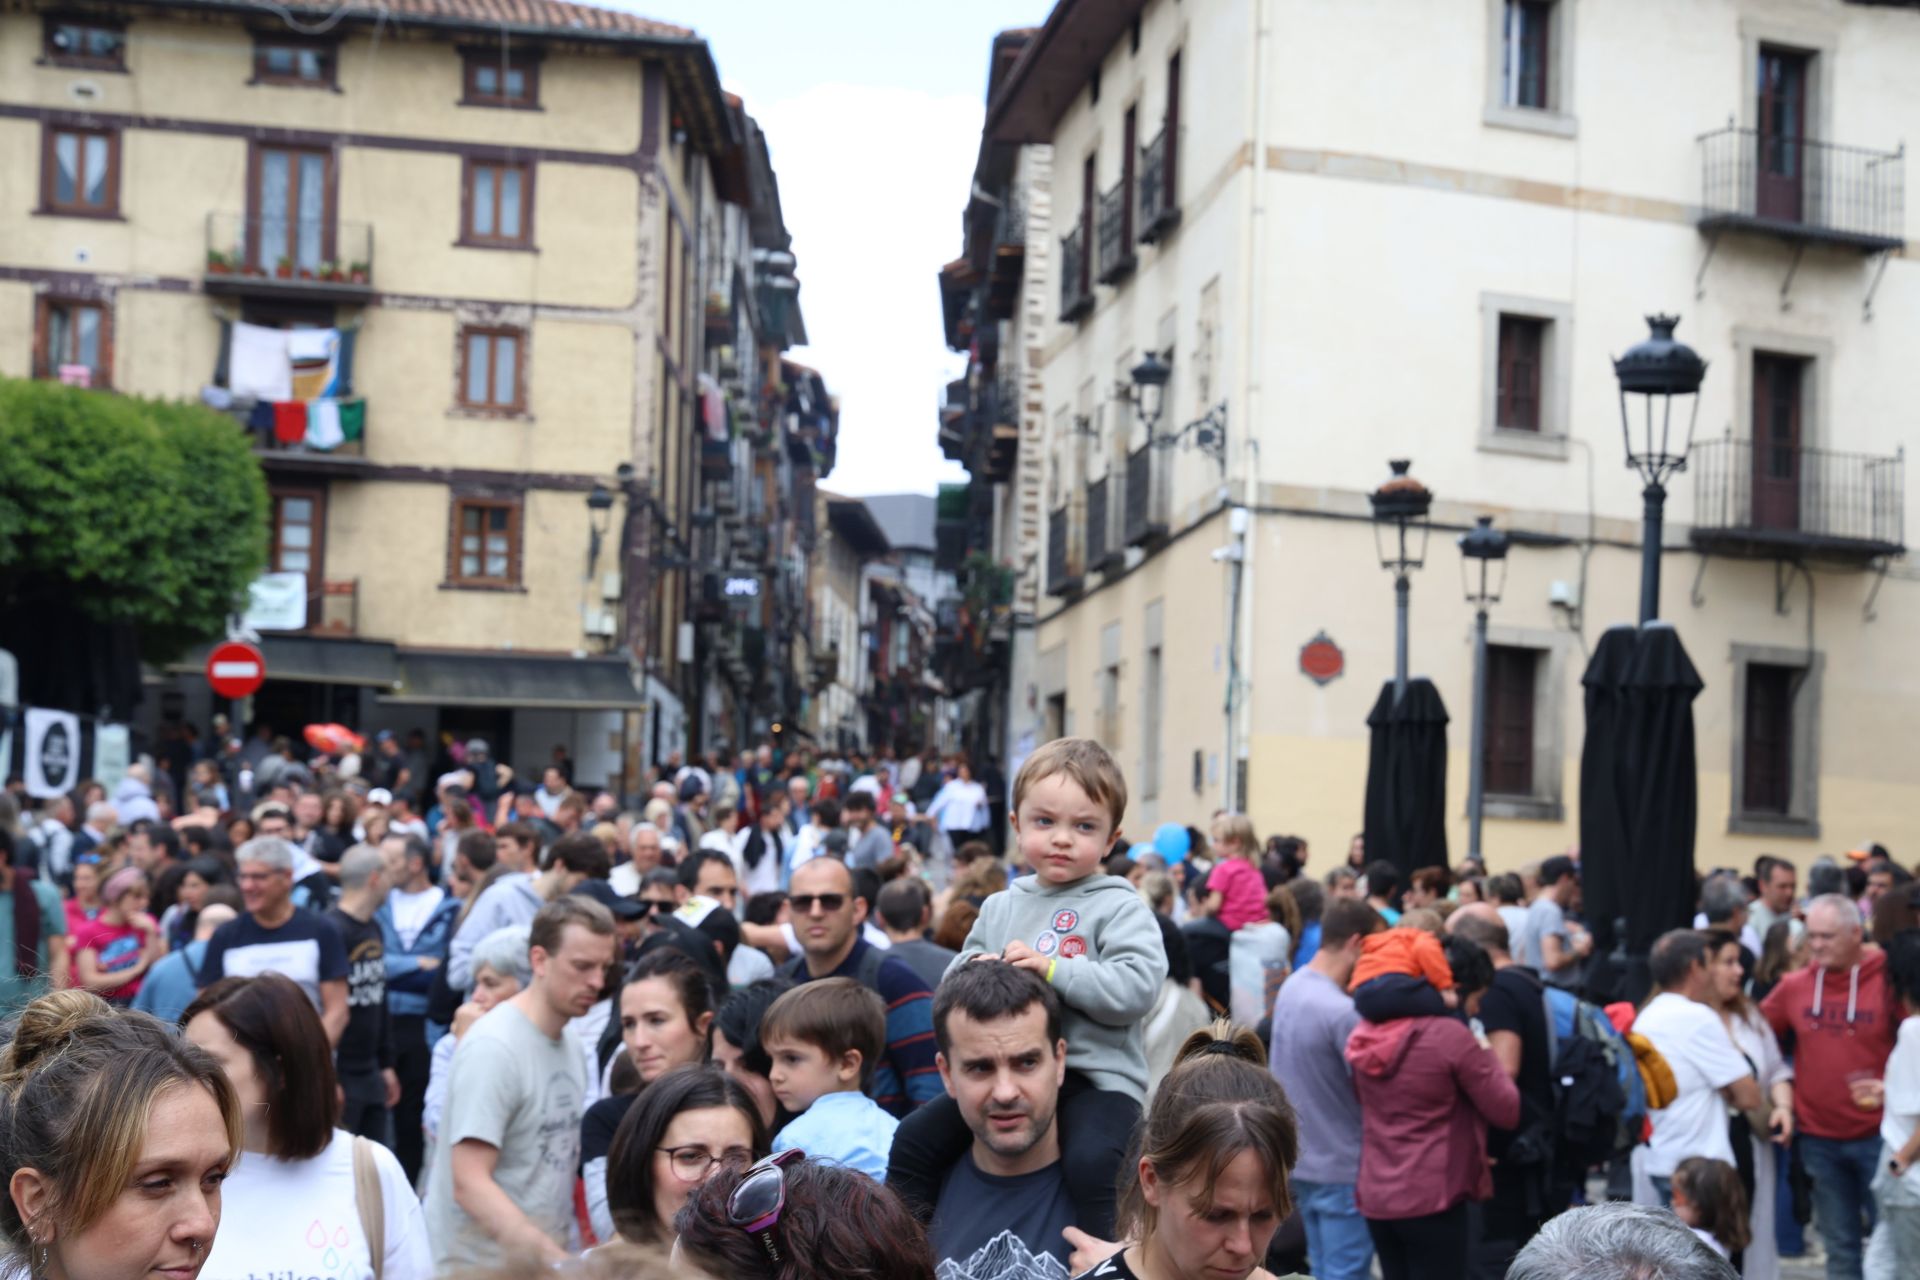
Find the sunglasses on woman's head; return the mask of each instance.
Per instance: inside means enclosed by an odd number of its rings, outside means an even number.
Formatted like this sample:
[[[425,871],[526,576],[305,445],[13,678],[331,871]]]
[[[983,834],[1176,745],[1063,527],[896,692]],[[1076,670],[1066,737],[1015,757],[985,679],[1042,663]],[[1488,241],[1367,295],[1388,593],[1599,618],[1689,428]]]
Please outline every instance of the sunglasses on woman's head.
[[[749,1168],[729,1196],[728,1213],[730,1224],[759,1240],[772,1262],[779,1266],[783,1261],[774,1232],[784,1208],[785,1196],[785,1167],[806,1159],[804,1151],[793,1148],[766,1157]]]

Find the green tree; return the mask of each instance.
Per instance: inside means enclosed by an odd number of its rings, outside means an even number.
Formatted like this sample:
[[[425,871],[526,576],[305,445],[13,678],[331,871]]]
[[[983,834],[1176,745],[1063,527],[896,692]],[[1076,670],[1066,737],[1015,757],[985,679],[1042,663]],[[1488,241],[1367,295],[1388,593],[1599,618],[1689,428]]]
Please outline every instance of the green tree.
[[[222,632],[228,614],[243,604],[249,582],[264,568],[268,509],[266,483],[244,432],[230,419],[199,406],[140,399],[40,382],[0,379],[0,605],[19,607],[53,592],[103,623],[130,623],[136,628],[146,661],[164,661]]]

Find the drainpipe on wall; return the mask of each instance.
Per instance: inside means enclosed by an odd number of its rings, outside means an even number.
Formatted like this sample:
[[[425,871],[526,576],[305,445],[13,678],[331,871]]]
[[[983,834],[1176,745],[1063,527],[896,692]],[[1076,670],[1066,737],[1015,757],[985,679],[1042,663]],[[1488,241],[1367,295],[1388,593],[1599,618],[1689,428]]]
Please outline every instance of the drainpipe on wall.
[[[1253,149],[1248,180],[1244,255],[1246,291],[1240,406],[1234,416],[1244,425],[1246,448],[1240,452],[1240,497],[1233,499],[1232,451],[1224,455],[1229,461],[1223,487],[1232,509],[1229,518],[1234,553],[1230,567],[1229,638],[1224,808],[1241,811],[1248,808],[1242,778],[1250,752],[1250,678],[1243,666],[1254,654],[1252,609],[1244,605],[1241,597],[1250,576],[1257,539],[1253,532],[1258,500],[1259,355],[1262,349],[1264,230],[1262,187],[1266,146],[1265,69],[1267,46],[1266,0],[1251,0],[1249,128]]]

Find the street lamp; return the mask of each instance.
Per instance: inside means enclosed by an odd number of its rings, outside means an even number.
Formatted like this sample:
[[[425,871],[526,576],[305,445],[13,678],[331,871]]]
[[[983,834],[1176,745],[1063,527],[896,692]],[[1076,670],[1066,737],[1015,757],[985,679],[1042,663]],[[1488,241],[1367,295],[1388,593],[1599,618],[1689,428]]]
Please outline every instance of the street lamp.
[[[1659,314],[1647,317],[1651,335],[1613,362],[1620,389],[1621,412],[1627,465],[1644,479],[1644,499],[1640,623],[1653,621],[1658,611],[1663,510],[1666,494],[1665,481],[1673,474],[1684,470],[1698,412],[1698,392],[1708,365],[1690,348],[1672,337],[1680,317]],[[1680,399],[1685,434],[1676,443],[1673,437],[1675,399]]]
[[[1410,460],[1390,460],[1391,477],[1369,496],[1373,510],[1374,532],[1381,566],[1394,574],[1396,605],[1395,701],[1405,694],[1408,676],[1408,631],[1410,596],[1410,572],[1422,568],[1429,529],[1426,520],[1433,493],[1408,474]],[[1384,532],[1389,526],[1396,531],[1391,546]],[[1417,546],[1410,542],[1409,532],[1417,533]]]
[[[1171,363],[1152,350],[1148,350],[1142,359],[1130,372],[1132,387],[1129,396],[1150,442],[1163,411],[1165,389],[1171,377]]]
[[[1469,857],[1482,857],[1481,835],[1484,797],[1484,767],[1488,606],[1499,602],[1504,587],[1509,539],[1505,533],[1493,527],[1491,516],[1479,516],[1474,529],[1460,537],[1463,588],[1467,602],[1476,608],[1469,794]],[[1477,581],[1468,564],[1477,565]]]

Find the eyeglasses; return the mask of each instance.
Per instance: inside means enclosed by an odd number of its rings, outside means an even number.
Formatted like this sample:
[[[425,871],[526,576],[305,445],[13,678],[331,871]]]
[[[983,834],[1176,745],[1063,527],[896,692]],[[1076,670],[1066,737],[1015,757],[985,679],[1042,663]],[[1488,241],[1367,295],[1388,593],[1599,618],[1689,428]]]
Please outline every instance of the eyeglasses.
[[[717,1155],[703,1146],[660,1147],[659,1150],[669,1155],[674,1174],[682,1181],[692,1183],[702,1181],[714,1165],[723,1162],[746,1162],[750,1157],[750,1152],[733,1148]]]
[[[825,914],[838,913],[847,903],[847,895],[840,893],[826,893],[814,895],[790,895],[789,902],[793,910],[801,914],[812,914],[816,903]]]
[[[784,1171],[786,1166],[805,1159],[805,1153],[796,1147],[761,1159],[746,1172],[729,1197],[728,1214],[731,1225],[758,1239],[772,1262],[779,1266],[783,1261],[773,1230],[783,1213],[785,1194]]]

